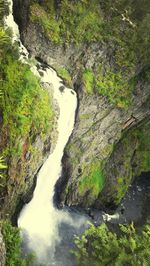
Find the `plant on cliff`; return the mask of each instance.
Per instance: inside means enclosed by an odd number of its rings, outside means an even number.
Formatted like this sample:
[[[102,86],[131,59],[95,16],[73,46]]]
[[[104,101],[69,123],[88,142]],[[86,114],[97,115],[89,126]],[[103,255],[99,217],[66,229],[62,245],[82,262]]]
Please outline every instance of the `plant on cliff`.
[[[6,182],[5,175],[3,171],[5,171],[3,170],[7,168],[7,167],[4,161],[3,157],[0,157],[0,187],[3,187],[4,186]]]
[[[72,87],[72,82],[71,77],[67,69],[65,68],[56,68],[57,72],[57,73],[68,85],[68,86]]]
[[[150,260],[150,225],[148,221],[147,223],[141,231],[135,230],[133,224],[129,225],[120,225],[120,233],[118,234],[111,232],[105,224],[103,224],[97,227],[93,225],[87,230],[85,232],[81,237],[76,237],[75,239],[76,249],[72,252],[75,254],[77,261],[77,265],[82,266],[86,265],[101,266],[107,266],[105,265],[114,266],[119,266],[132,265],[130,266],[140,265],[149,266]]]
[[[38,23],[42,28],[46,35],[53,43],[58,44],[63,43],[66,45],[72,42],[78,44],[81,42],[89,42],[93,41],[100,40],[101,37],[100,32],[102,22],[101,21],[102,17],[101,15],[101,11],[99,7],[99,1],[95,0],[89,3],[87,0],[83,1],[71,1],[65,0],[61,2],[61,7],[58,12],[55,6],[55,1],[46,1],[40,5],[32,1],[30,9],[30,15],[31,21]]]
[[[10,54],[5,53],[5,57],[2,60],[0,65],[1,75],[1,89],[3,96],[1,101],[0,106],[3,111],[3,122],[2,133],[5,132],[6,136],[9,136],[9,148],[12,153],[20,152],[17,147],[17,139],[29,137],[29,132],[33,132],[34,136],[39,133],[44,135],[47,132],[52,130],[53,124],[53,115],[52,101],[47,91],[42,89],[39,81],[32,73],[27,66],[17,61],[17,59],[9,53]]]
[[[81,195],[86,193],[87,192],[86,200],[88,207],[91,203],[91,200],[93,203],[93,199],[96,199],[103,188],[104,187],[105,179],[103,172],[103,162],[97,161],[99,160],[94,160],[93,162],[88,165],[85,165],[82,170],[82,176],[80,177],[79,186],[79,194]]]
[[[26,259],[24,259],[22,258],[21,249],[21,243],[20,230],[17,228],[12,226],[8,221],[4,221],[3,223],[2,221],[2,232],[5,244],[6,250],[6,265],[9,266],[34,266],[35,264],[35,255],[33,254],[28,255]]]
[[[102,95],[107,97],[110,102],[120,108],[127,108],[132,102],[132,94],[136,84],[136,79],[135,77],[139,68],[149,64],[150,52],[150,38],[149,29],[150,25],[149,4],[149,0],[144,0],[142,5],[138,2],[128,0],[112,1],[95,0],[93,1],[82,0],[78,1],[69,0],[60,1],[58,5],[53,0],[49,1],[40,1],[38,5],[36,1],[32,0],[30,8],[30,20],[42,27],[43,34],[47,36],[50,41],[55,44],[62,44],[66,47],[72,44],[76,46],[84,47],[85,54],[88,55],[87,48],[92,47],[93,43],[101,43],[102,49],[107,47],[106,51],[105,58],[102,57],[102,62],[101,66],[104,68],[104,72],[96,68],[96,62],[93,64],[92,69],[86,69],[83,61],[81,65],[81,69],[85,69],[83,72],[82,80],[85,86],[87,93],[91,93],[95,91]],[[95,86],[96,90],[93,90],[93,77],[95,77]]]
[[[90,69],[86,69],[88,70],[85,70],[82,77],[83,83],[85,87],[86,91],[88,94],[92,94],[93,93],[94,85],[94,74]]]

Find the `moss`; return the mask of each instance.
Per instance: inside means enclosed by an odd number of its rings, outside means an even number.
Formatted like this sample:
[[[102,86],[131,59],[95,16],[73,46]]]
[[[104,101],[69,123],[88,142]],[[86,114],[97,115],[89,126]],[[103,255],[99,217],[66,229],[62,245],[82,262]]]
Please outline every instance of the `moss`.
[[[82,120],[87,120],[92,118],[93,116],[94,115],[90,113],[86,113],[84,114],[79,114],[79,119]]]
[[[33,2],[30,8],[30,17],[33,22],[37,22],[43,29],[49,39],[56,44],[65,43],[65,45],[71,42],[77,43],[84,42],[94,41],[101,38],[99,33],[101,25],[102,18],[100,9],[96,7],[99,5],[97,0],[92,1],[89,5],[88,1],[77,2],[65,0],[66,1],[62,1],[60,9],[58,13],[53,0],[49,4],[47,0],[43,6]]]
[[[121,177],[119,176],[117,179],[117,183],[115,187],[115,198],[114,202],[117,206],[119,204],[121,200],[124,196],[127,191],[130,184],[131,184],[132,176],[132,171],[130,171],[130,175],[129,173],[128,178],[123,177],[125,176]]]
[[[140,176],[142,172],[150,172],[150,133],[149,135],[150,129],[150,122],[145,122],[139,126],[129,131],[124,134],[119,144],[115,146],[114,152],[111,156],[110,160],[108,162],[104,171],[105,176],[109,177],[107,187],[109,182],[109,196],[112,202],[112,198],[115,205],[118,205],[125,194],[134,177]],[[114,164],[115,161],[115,166]]]
[[[22,64],[10,55],[5,58],[5,66],[2,61],[2,63],[0,66],[3,77],[2,85],[1,90],[2,88],[3,96],[0,105],[3,111],[3,121],[2,134],[5,132],[9,139],[9,149],[11,152],[11,154],[20,154],[22,150],[22,145],[21,138],[27,138],[32,131],[34,135],[41,134],[45,134],[52,131],[53,125],[54,114],[52,104],[52,100],[46,90],[43,90],[38,79],[34,76],[27,66]]]
[[[131,104],[132,98],[132,92],[134,88],[134,84],[124,75],[120,72],[116,72],[116,73],[112,70],[111,69],[107,69],[105,74],[104,75],[101,68],[99,68],[99,70],[96,76],[96,89],[98,92],[100,94],[107,97],[111,103],[115,104],[118,107],[123,108],[127,107]]]
[[[56,70],[58,74],[68,85],[68,86],[72,87],[72,82],[71,75],[70,75],[68,70],[65,68],[56,68]]]
[[[89,69],[88,69],[86,70],[85,70],[84,74],[83,72],[82,80],[87,93],[90,94],[94,93],[93,92],[94,86],[94,76],[93,72]]]
[[[149,122],[144,125],[143,125],[139,128],[138,128],[134,131],[132,133],[137,139],[138,143],[138,147],[137,149],[135,158],[136,158],[137,167],[135,170],[133,168],[133,175],[135,171],[138,176],[139,174],[140,176],[141,172],[146,172],[150,171],[150,124]]]
[[[21,197],[19,196],[27,191],[27,187],[32,184],[33,178],[39,167],[47,151],[42,150],[45,145],[49,150],[49,145],[45,144],[45,140],[49,137],[49,142],[54,126],[54,119],[53,100],[51,95],[42,87],[38,78],[33,75],[28,66],[21,63],[18,59],[18,49],[12,45],[8,38],[8,42],[6,46],[6,38],[1,39],[0,44],[0,85],[1,89],[0,108],[0,114],[1,118],[0,129],[1,133],[0,140],[0,153],[4,158],[8,166],[8,168],[4,174],[4,179],[0,181],[0,192],[3,198],[2,205],[2,216],[8,215],[7,217],[13,213],[16,206],[16,202]],[[41,147],[36,151],[35,145],[38,145],[37,140],[40,140]],[[35,155],[33,151],[37,153]]]
[[[30,14],[31,20],[32,22],[36,22],[42,27],[43,31],[48,38],[49,39],[54,43],[56,44],[60,44],[61,43],[60,32],[59,24],[55,19],[54,13],[53,15],[52,12],[48,13],[37,3],[33,3],[30,7]]]
[[[85,195],[86,192],[88,192],[87,200],[88,202],[91,201],[93,202],[98,196],[98,195],[102,190],[105,182],[105,178],[103,174],[103,163],[98,160],[94,160],[93,162],[88,165],[85,166],[83,170],[82,168],[82,176],[80,177],[79,186],[78,190],[81,195]]]

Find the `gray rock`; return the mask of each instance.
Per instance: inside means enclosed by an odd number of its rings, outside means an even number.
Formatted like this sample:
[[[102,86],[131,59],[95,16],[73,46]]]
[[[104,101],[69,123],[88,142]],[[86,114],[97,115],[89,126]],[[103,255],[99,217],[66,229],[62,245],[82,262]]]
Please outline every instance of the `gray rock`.
[[[2,233],[1,232],[1,228],[0,230],[0,266],[5,266],[5,260],[6,254],[5,245],[3,239]]]

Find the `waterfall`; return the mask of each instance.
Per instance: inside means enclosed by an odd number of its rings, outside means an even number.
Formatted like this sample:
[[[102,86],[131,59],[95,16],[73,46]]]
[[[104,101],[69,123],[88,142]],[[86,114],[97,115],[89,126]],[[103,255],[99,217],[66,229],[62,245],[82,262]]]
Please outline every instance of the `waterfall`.
[[[14,20],[12,7],[14,2],[9,1],[9,14],[5,19],[5,27],[11,28],[12,32],[12,42],[19,45],[20,60],[24,63],[29,65],[32,72],[40,78],[42,82],[45,82],[51,84],[53,88],[53,97],[57,102],[59,109],[59,116],[57,124],[58,137],[55,149],[52,154],[51,153],[38,174],[37,183],[34,193],[33,198],[29,203],[25,205],[20,214],[18,221],[18,225],[21,229],[22,234],[27,250],[36,252],[38,263],[44,262],[47,265],[58,265],[53,258],[55,254],[55,248],[61,240],[59,233],[59,227],[61,223],[65,223],[75,228],[79,228],[82,227],[85,221],[85,217],[76,217],[76,219],[72,218],[68,211],[58,210],[54,207],[53,203],[54,187],[57,180],[61,175],[62,168],[61,164],[64,148],[70,136],[74,126],[75,110],[76,112],[77,100],[76,93],[71,89],[64,86],[64,91],[59,90],[62,85],[62,80],[57,75],[55,71],[48,66],[43,68],[41,63],[37,61],[34,66],[30,62],[27,49],[23,45],[20,40],[20,36],[18,27]],[[40,75],[41,71],[43,75]],[[60,264],[65,266],[65,264]]]

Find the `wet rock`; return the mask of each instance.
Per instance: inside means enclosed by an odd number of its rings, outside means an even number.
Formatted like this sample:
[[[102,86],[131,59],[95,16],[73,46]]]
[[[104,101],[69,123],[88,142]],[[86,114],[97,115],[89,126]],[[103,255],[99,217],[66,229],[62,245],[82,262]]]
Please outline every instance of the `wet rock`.
[[[105,69],[114,63],[113,58],[114,47],[112,48],[105,43],[80,44],[77,46],[73,44],[68,45],[64,50],[64,45],[55,45],[49,40],[46,37],[38,24],[27,21],[26,26],[22,21],[20,25],[24,25],[25,29],[21,31],[21,35],[26,47],[29,49],[34,56],[40,58],[42,62],[46,62],[55,68],[55,66],[68,68],[71,74],[73,82],[78,95],[79,104],[76,119],[75,127],[69,143],[66,149],[66,161],[64,165],[64,174],[67,182],[63,182],[62,189],[60,192],[60,202],[69,206],[76,205],[84,207],[93,206],[97,208],[102,208],[108,206],[115,207],[121,198],[125,193],[133,178],[131,171],[136,168],[135,154],[137,146],[136,140],[131,139],[126,148],[120,143],[124,133],[129,131],[133,128],[139,126],[141,122],[146,121],[150,114],[149,102],[150,96],[150,84],[139,80],[132,95],[132,104],[127,108],[120,108],[110,103],[106,97],[101,96],[97,93],[87,94],[81,78],[82,74],[82,67],[88,69],[96,69],[99,64],[103,65]],[[124,191],[116,191],[116,183],[118,186],[118,172],[122,176],[127,178],[122,178],[120,182],[125,182]],[[88,184],[82,181],[88,176],[93,176],[92,168],[93,164],[97,166],[97,172]],[[137,74],[141,72],[143,67],[138,67]],[[27,13],[27,9],[22,5],[22,10]],[[19,22],[19,16],[16,12],[16,18]],[[127,161],[128,169],[125,165],[124,161]],[[126,160],[123,154],[128,155]],[[101,183],[103,175],[104,184]],[[92,182],[95,179],[97,183]],[[99,188],[95,191],[95,187]],[[18,0],[13,0],[17,3]]]

